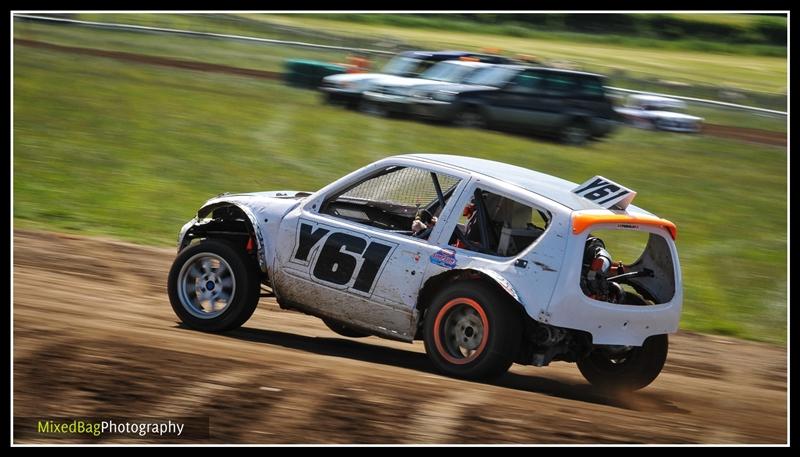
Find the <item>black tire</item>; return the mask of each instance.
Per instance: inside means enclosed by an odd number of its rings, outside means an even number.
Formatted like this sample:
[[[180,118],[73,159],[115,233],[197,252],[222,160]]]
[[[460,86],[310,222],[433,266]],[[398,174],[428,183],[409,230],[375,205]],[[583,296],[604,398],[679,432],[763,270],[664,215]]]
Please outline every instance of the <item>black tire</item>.
[[[209,239],[187,247],[180,252],[173,263],[168,276],[168,293],[173,310],[179,319],[188,326],[202,331],[219,332],[235,329],[244,324],[252,315],[258,303],[260,295],[260,270],[255,260],[242,249],[224,241]],[[199,292],[200,287],[203,292],[213,293],[217,289],[217,295],[207,303],[213,308],[215,301],[226,294],[230,294],[221,310],[214,312],[206,310],[206,305],[197,304]],[[210,269],[217,263],[215,271],[204,270],[207,261]],[[192,275],[193,265],[201,276]],[[195,290],[190,290],[193,282]],[[232,278],[232,282],[227,279],[228,275]]]
[[[665,334],[652,336],[646,339],[642,347],[635,347],[620,357],[624,359],[619,362],[620,355],[612,356],[602,348],[596,348],[587,356],[577,361],[578,368],[584,377],[593,385],[603,390],[616,391],[633,391],[641,389],[652,383],[660,373],[665,363],[668,351],[668,336]],[[616,364],[612,359],[619,360]]]
[[[562,128],[559,135],[561,142],[567,145],[576,146],[582,146],[587,143],[591,135],[588,124],[584,121],[580,120],[576,120],[571,122]]]
[[[329,319],[322,319],[325,324],[329,329],[338,334],[342,336],[353,338],[358,338],[370,336],[369,334]]]
[[[387,118],[391,117],[389,111],[379,103],[374,102],[361,98],[363,99],[359,102],[358,109],[361,113],[372,116]]]
[[[494,288],[484,283],[461,281],[445,287],[437,294],[426,312],[423,333],[426,352],[437,369],[450,376],[469,379],[486,379],[499,376],[507,371],[515,359],[521,345],[522,331],[522,319],[516,304]]]
[[[331,93],[327,92],[323,92],[322,99],[323,99],[323,103],[329,105],[335,105],[339,104],[339,100]]]
[[[458,127],[465,128],[471,128],[484,129],[488,127],[488,121],[478,108],[471,107],[473,108],[466,108],[456,113],[456,114],[453,120],[453,124]]]
[[[663,124],[665,122],[657,119],[653,121],[653,129],[655,130],[659,130],[668,131],[669,129],[670,128]]]
[[[358,96],[352,97],[342,97],[343,106],[350,110],[356,111],[360,111],[361,104],[363,100],[361,94],[356,95]]]

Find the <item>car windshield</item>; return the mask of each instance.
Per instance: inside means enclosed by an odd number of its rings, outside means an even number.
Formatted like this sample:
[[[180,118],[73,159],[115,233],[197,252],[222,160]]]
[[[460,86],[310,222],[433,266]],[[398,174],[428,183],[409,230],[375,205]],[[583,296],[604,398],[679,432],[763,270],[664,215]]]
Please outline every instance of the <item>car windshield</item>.
[[[510,68],[497,67],[494,66],[490,67],[484,67],[470,74],[462,82],[465,84],[482,85],[498,87],[503,85],[517,74],[518,70]]]
[[[382,73],[394,75],[400,75],[414,73],[416,69],[423,60],[400,56],[396,56],[386,63],[382,70]]]
[[[459,82],[467,75],[474,71],[476,67],[461,64],[454,62],[442,62],[435,65],[420,75],[420,78],[452,83]]]

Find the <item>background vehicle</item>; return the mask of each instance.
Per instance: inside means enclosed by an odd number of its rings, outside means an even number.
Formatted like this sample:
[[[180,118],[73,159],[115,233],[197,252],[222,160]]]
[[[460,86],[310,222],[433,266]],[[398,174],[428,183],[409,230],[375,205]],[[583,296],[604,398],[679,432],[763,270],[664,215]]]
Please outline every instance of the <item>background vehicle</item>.
[[[617,112],[625,118],[627,122],[637,127],[680,132],[700,132],[703,118],[686,114],[687,104],[682,100],[659,96],[635,94],[629,96],[624,107],[616,108]]]
[[[470,60],[449,60],[437,63],[415,78],[407,77],[389,77],[379,78],[371,82],[369,89],[364,92],[363,98],[366,111],[375,111],[392,114],[408,112],[409,104],[414,101],[409,96],[418,86],[444,88],[450,85],[463,82],[467,78],[490,66],[491,64]]]
[[[457,59],[464,57],[473,57],[487,63],[507,63],[511,60],[505,57],[464,51],[407,51],[398,54],[385,64],[380,73],[364,73],[331,75],[323,78],[320,89],[325,95],[325,99],[330,102],[344,103],[352,107],[357,106],[361,99],[363,93],[369,86],[370,82],[387,75],[402,77],[416,77],[436,63],[441,61]]]
[[[383,159],[354,172],[312,194],[291,191],[225,195],[209,200],[180,232],[178,254],[169,273],[168,290],[173,310],[186,325],[206,331],[224,331],[240,327],[254,312],[262,285],[272,289],[280,306],[321,317],[332,330],[346,336],[374,335],[402,341],[424,340],[427,354],[439,370],[456,377],[487,378],[503,374],[513,362],[543,366],[555,360],[576,362],[588,381],[603,388],[633,390],[647,386],[659,374],[667,355],[667,334],[677,330],[682,304],[681,277],[674,240],[676,226],[630,204],[636,192],[598,176],[580,185],[519,167],[468,157],[416,154]],[[632,231],[648,238],[637,260],[628,265],[613,262],[605,243],[589,230],[612,230],[616,238]],[[414,219],[426,213],[427,228],[415,230]]]
[[[412,110],[421,116],[445,121],[466,127],[487,127],[553,136],[568,144],[580,145],[593,138],[601,138],[612,132],[620,119],[604,89],[604,77],[596,74],[548,68],[513,65],[497,65],[482,75],[486,81],[476,83],[484,85],[452,87],[417,93],[416,105]]]

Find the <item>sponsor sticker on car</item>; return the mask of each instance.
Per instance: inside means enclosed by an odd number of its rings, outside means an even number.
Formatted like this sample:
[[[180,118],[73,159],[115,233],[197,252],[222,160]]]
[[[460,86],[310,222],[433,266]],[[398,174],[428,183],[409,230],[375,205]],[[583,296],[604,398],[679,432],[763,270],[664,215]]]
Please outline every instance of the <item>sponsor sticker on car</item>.
[[[448,269],[452,269],[457,265],[457,261],[455,255],[455,251],[447,249],[443,249],[436,252],[430,256],[431,263],[435,264]]]

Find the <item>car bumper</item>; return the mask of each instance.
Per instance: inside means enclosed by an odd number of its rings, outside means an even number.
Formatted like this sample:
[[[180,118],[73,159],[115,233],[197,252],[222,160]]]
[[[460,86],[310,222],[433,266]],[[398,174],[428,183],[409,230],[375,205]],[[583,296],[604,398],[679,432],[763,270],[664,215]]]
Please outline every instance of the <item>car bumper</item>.
[[[558,302],[552,303],[546,313],[539,317],[539,320],[555,326],[584,331],[591,334],[594,344],[624,345],[641,346],[649,336],[674,333],[678,330],[682,307],[682,293],[679,289],[670,302],[658,305],[640,306],[613,304],[593,300],[579,292]]]
[[[609,134],[616,130],[621,123],[615,120],[602,118],[593,118],[591,122],[591,130],[592,136],[601,137]]]
[[[411,107],[410,111],[413,115],[430,119],[443,121],[453,119],[455,112],[455,106],[450,102],[427,99],[423,99],[421,100],[415,100],[414,104]]]
[[[359,101],[362,97],[362,93],[351,89],[338,88],[336,87],[323,86],[318,89],[322,92],[328,95],[328,97],[335,100],[350,101]]]
[[[406,96],[387,94],[369,91],[364,92],[364,99],[372,103],[380,105],[385,109],[389,111],[406,113],[409,112],[413,102],[410,98]]]

